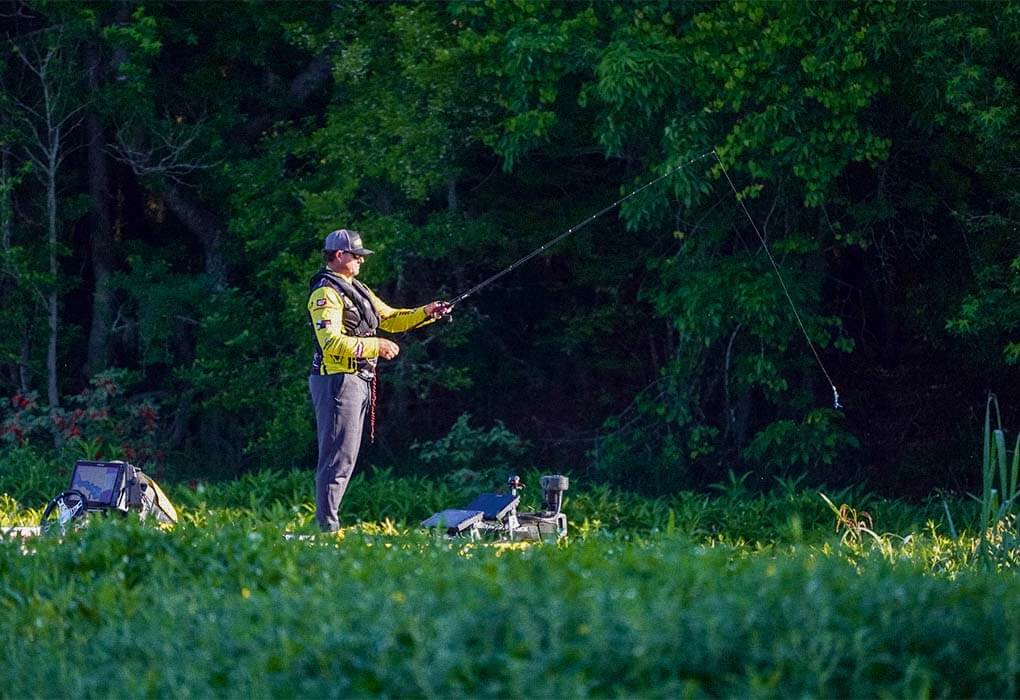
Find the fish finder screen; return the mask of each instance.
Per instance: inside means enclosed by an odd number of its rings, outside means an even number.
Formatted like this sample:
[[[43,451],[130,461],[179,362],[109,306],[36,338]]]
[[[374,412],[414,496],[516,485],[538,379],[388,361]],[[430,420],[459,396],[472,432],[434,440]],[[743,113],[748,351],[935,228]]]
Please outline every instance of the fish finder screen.
[[[78,490],[85,494],[90,503],[112,505],[114,500],[119,477],[124,465],[115,465],[100,463],[88,463],[80,462],[75,465],[70,488]]]

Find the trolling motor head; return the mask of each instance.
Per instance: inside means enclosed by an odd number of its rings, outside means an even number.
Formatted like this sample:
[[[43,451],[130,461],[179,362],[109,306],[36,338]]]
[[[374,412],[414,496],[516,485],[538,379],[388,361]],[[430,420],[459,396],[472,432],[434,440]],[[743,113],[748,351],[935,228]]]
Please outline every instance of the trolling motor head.
[[[543,512],[549,516],[559,514],[562,504],[563,492],[569,489],[569,478],[562,475],[548,475],[540,477],[540,484],[543,491],[542,508]]]

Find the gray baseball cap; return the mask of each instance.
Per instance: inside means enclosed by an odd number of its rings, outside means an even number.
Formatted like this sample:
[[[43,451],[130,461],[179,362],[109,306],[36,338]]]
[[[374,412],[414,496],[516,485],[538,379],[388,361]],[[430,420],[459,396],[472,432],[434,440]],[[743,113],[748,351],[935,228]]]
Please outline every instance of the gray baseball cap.
[[[324,251],[344,251],[360,255],[370,255],[374,252],[363,247],[363,243],[360,233],[351,230],[343,229],[339,229],[328,234],[325,239],[323,247]]]

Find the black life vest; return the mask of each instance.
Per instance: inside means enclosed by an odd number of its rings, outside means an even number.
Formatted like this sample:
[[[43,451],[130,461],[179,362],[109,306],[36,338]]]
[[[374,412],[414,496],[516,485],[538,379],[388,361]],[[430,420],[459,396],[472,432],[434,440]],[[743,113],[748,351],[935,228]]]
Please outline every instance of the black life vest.
[[[327,269],[321,269],[311,279],[309,285],[309,294],[321,287],[328,286],[338,293],[344,302],[343,323],[345,332],[349,335],[357,337],[370,337],[375,336],[380,323],[380,319],[365,285],[355,279],[351,283]],[[318,375],[322,362],[322,349],[318,342],[314,327],[309,324],[315,349],[312,365],[312,372]],[[373,373],[376,362],[374,358],[357,360],[359,371]]]

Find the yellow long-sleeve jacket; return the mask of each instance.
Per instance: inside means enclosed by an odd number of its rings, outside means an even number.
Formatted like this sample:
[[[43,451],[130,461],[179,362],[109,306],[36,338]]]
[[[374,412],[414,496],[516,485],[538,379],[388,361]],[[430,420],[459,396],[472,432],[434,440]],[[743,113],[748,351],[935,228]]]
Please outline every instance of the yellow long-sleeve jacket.
[[[335,276],[325,277],[320,273],[313,280],[307,306],[316,343],[311,372],[320,375],[342,373],[373,374],[379,353],[379,339],[374,337],[376,328],[389,332],[401,332],[433,322],[422,307],[407,309],[390,307],[366,286],[355,280],[348,284],[354,294],[345,293],[335,281]],[[371,305],[367,314],[364,306],[366,302]],[[361,294],[361,300],[351,297]],[[371,318],[373,310],[376,318]]]

